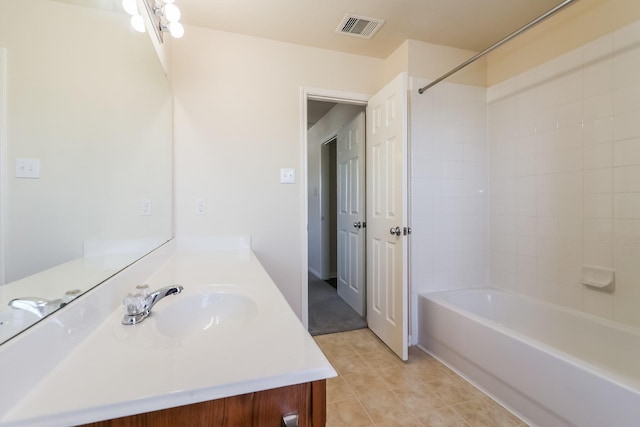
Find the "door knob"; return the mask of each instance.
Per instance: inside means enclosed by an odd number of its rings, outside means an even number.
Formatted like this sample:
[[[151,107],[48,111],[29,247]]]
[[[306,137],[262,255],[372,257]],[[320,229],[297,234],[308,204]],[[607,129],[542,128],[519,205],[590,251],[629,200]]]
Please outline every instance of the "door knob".
[[[401,229],[398,226],[394,228],[392,227],[390,230],[390,234],[393,235],[400,236],[402,233]]]
[[[360,229],[361,227],[362,229],[362,223],[359,221],[355,222],[354,222],[353,226],[356,228]]]

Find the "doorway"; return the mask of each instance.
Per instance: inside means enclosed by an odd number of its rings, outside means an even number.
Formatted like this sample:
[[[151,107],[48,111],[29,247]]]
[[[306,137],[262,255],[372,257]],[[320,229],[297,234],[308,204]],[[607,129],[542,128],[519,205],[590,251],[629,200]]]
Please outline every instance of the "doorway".
[[[302,153],[305,183],[302,187],[302,215],[307,221],[302,221],[302,284],[308,284],[308,271],[314,259],[314,248],[310,243],[315,230],[312,215],[319,215],[319,211],[313,209],[314,203],[318,203],[319,184],[314,185],[312,168],[316,167],[319,174],[319,162],[310,161],[319,145],[311,143],[307,112],[309,100],[339,103],[334,108],[347,105],[366,106],[366,147],[362,138],[366,154],[366,164],[360,168],[348,168],[347,177],[354,170],[366,171],[366,205],[361,218],[351,222],[349,236],[359,235],[352,230],[366,227],[366,286],[361,294],[366,294],[366,314],[367,326],[402,360],[408,360],[408,344],[410,340],[408,328],[409,311],[408,240],[411,230],[408,215],[408,152],[408,75],[403,71],[372,96],[319,89],[303,88],[301,95],[302,104],[301,129]],[[308,286],[302,286],[301,291],[303,325],[309,326]],[[337,158],[340,159],[340,137],[338,136]],[[343,199],[339,194],[338,203],[340,212]],[[342,171],[338,169],[338,177],[342,176]],[[338,261],[338,278],[341,273]],[[321,142],[330,140],[330,135]]]
[[[308,115],[307,122],[309,147],[308,151],[307,180],[309,186],[308,197],[308,327],[312,335],[349,331],[366,327],[364,308],[366,302],[364,278],[364,229],[355,227],[353,223],[364,224],[364,106],[310,100],[307,106]],[[361,149],[360,158],[349,158],[349,147],[356,147],[356,138],[360,139]],[[352,205],[359,197],[363,198],[358,206]]]

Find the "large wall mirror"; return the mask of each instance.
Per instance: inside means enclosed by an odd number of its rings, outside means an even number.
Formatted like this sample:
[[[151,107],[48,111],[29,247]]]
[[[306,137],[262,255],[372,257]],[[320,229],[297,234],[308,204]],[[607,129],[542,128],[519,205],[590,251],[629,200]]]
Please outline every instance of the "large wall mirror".
[[[168,81],[147,34],[136,33],[129,28],[129,16],[122,11],[119,0],[0,0],[0,68],[4,83],[0,89],[1,114],[0,119],[2,189],[0,193],[0,219],[3,225],[0,260],[0,344],[114,274],[172,237],[172,99]]]

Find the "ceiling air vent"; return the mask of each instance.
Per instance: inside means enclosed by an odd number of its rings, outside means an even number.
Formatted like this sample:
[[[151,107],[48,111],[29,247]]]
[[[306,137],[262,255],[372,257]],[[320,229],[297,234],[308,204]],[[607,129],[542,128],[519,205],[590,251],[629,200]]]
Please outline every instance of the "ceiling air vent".
[[[368,39],[372,38],[373,36],[385,22],[384,20],[346,14],[342,21],[336,30],[337,33],[345,34]]]

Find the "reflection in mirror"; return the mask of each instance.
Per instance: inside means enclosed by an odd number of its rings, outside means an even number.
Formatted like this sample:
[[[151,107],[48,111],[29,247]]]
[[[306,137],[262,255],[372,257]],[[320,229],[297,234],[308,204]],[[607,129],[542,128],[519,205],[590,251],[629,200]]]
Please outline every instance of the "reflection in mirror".
[[[0,93],[4,114],[0,119],[2,184],[0,217],[3,223],[1,244],[3,261],[0,278],[5,285],[0,286],[0,342],[4,341],[106,279],[170,238],[172,234],[172,161],[171,156],[172,108],[169,84],[148,35],[131,31],[128,18],[117,0],[0,0],[0,71],[6,83]]]

